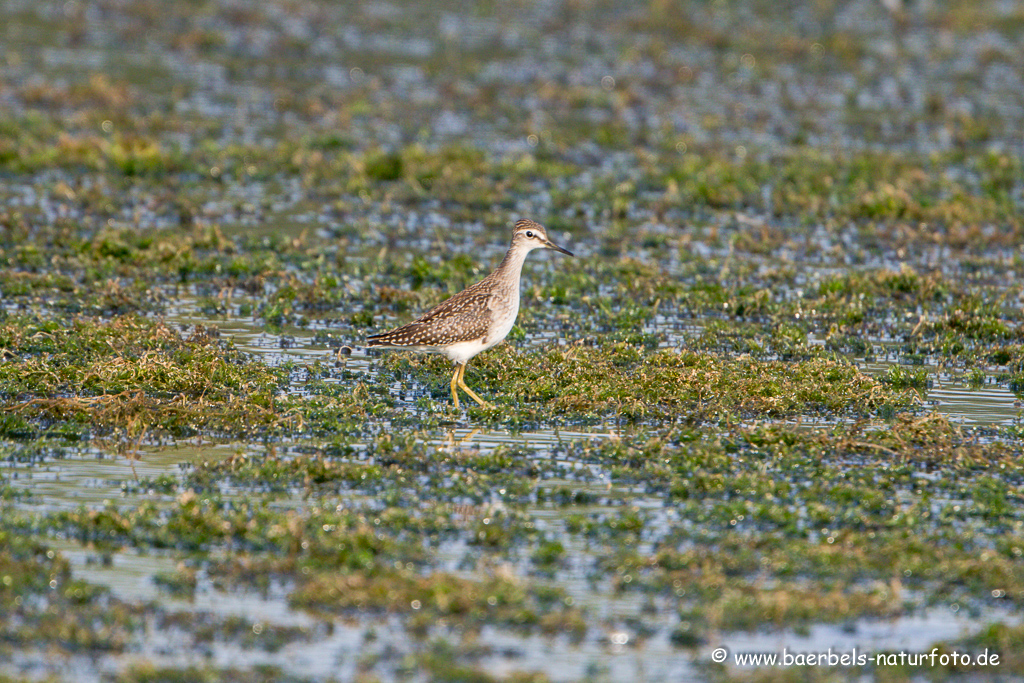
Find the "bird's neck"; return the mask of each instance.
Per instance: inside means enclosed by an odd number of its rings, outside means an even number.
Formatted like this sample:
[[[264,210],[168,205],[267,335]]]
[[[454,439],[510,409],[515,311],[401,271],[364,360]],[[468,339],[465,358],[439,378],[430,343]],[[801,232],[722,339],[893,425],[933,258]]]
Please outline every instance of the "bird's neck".
[[[522,267],[529,250],[518,248],[513,245],[508,251],[492,275],[496,279],[509,282],[518,289],[520,280]]]

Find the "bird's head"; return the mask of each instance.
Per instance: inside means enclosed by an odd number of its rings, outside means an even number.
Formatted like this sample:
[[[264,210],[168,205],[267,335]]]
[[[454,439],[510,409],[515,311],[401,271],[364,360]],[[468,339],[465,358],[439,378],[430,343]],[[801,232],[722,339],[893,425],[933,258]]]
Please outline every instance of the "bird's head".
[[[554,244],[548,239],[545,228],[535,221],[528,219],[521,219],[514,225],[512,244],[528,251],[539,248],[547,248],[572,256],[572,252]]]

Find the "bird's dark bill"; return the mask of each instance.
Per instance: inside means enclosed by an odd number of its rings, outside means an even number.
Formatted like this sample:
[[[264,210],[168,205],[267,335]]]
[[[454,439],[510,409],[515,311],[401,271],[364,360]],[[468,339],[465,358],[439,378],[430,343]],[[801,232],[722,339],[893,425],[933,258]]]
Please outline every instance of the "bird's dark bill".
[[[566,254],[570,256],[575,256],[572,252],[557,245],[547,240],[545,244],[547,248]]]

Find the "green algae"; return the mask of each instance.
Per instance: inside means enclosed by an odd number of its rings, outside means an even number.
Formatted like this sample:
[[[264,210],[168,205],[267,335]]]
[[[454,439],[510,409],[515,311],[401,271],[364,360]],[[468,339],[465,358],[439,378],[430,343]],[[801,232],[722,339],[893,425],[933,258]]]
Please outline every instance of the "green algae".
[[[793,362],[759,361],[751,357],[731,358],[712,353],[659,351],[648,354],[641,349],[623,342],[597,348],[578,346],[521,353],[505,347],[474,362],[478,386],[492,383],[503,388],[497,400],[517,406],[524,419],[547,419],[560,414],[594,417],[612,415],[633,419],[657,418],[710,419],[731,414],[777,416],[801,413],[868,414],[884,405],[906,408],[916,405],[916,399],[899,391],[891,391],[842,360],[819,358]],[[397,378],[409,377],[414,368],[444,365],[421,357],[388,357],[385,362]],[[533,404],[543,407],[529,412],[523,409]]]
[[[467,665],[458,663],[458,652],[443,640],[431,644],[430,649],[416,658],[416,664],[434,681],[457,681],[467,683],[549,683],[550,679],[543,674],[514,671],[505,676],[497,677],[489,674],[477,666]]]
[[[533,587],[513,578],[497,576],[483,580],[469,580],[446,573],[435,573],[424,576],[405,571],[339,574],[333,571],[318,574],[303,582],[290,597],[293,605],[321,612],[340,612],[344,614],[391,612],[403,613],[410,618],[412,630],[425,629],[439,620],[471,630],[478,630],[489,623],[529,632],[535,630],[551,634],[568,634],[578,641],[587,633],[586,621],[580,610],[566,606],[567,595],[561,590]]]
[[[231,683],[252,681],[262,683],[278,682],[283,683],[307,683],[314,680],[323,680],[289,675],[279,667],[264,665],[242,668],[218,668],[213,666],[201,667],[160,667],[150,664],[136,664],[121,672],[113,680],[117,683],[212,683],[216,682]]]
[[[18,423],[8,423],[7,434],[48,430],[61,423],[102,431],[122,430],[128,439],[140,439],[147,431],[160,430],[175,434],[192,433],[202,428],[224,431],[248,430],[259,424],[272,424],[287,417],[276,415],[272,401],[285,380],[282,375],[221,344],[214,333],[197,327],[187,339],[164,324],[129,315],[108,321],[79,319],[67,327],[54,321],[7,317],[0,326],[0,342],[9,358],[0,368],[5,413]]]

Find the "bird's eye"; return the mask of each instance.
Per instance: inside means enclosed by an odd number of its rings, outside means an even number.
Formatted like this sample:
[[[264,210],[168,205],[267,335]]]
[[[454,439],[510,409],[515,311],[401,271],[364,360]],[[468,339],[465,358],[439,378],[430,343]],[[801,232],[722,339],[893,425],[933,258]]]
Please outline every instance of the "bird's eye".
[[[526,231],[525,235],[529,238],[533,238],[534,236],[534,235],[533,231]]]

